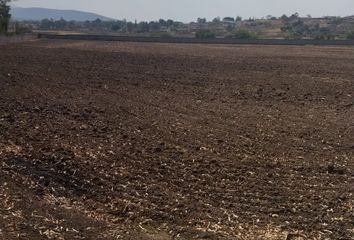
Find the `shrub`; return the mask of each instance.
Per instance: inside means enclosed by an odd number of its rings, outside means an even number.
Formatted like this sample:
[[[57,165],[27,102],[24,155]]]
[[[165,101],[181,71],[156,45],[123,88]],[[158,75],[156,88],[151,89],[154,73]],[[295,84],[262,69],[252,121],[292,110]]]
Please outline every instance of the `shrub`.
[[[347,39],[354,40],[354,31],[351,32],[347,34]]]
[[[319,40],[332,40],[336,39],[337,36],[335,34],[327,33],[319,33],[315,35],[314,38],[314,39]]]
[[[198,30],[195,35],[196,38],[203,39],[211,39],[216,38],[216,34],[213,31],[209,30]]]
[[[239,30],[228,34],[226,37],[227,38],[240,39],[244,39],[248,40],[253,39],[257,39],[258,37],[256,33],[245,30]]]
[[[298,39],[300,39],[310,34],[311,34],[311,30],[309,26],[305,24],[302,20],[296,20],[296,21],[289,23],[288,23],[281,27],[281,31],[286,34],[287,38]],[[295,16],[294,14],[293,16]]]
[[[20,35],[28,33],[31,33],[32,31],[32,30],[29,26],[23,25],[17,22],[16,21],[15,28],[15,33],[16,35]]]
[[[152,37],[167,38],[172,38],[173,36],[171,33],[167,32],[154,32],[156,33],[151,33],[150,36]]]

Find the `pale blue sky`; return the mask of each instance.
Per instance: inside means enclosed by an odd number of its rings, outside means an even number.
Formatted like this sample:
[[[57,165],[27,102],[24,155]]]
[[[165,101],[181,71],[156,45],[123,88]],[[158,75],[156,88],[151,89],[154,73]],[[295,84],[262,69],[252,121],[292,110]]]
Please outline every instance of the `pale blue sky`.
[[[16,0],[15,5],[23,7],[43,7],[61,9],[72,9],[92,12],[118,19],[139,20],[156,20],[160,18],[188,21],[194,20],[198,17],[204,17],[211,19],[217,16],[223,17],[228,16],[234,17],[239,15],[245,18],[252,17],[261,17],[270,14],[275,16],[279,16],[284,13],[289,15],[297,11],[301,15],[323,16],[327,15],[342,16],[354,15],[354,0],[125,0],[127,1],[119,0]]]

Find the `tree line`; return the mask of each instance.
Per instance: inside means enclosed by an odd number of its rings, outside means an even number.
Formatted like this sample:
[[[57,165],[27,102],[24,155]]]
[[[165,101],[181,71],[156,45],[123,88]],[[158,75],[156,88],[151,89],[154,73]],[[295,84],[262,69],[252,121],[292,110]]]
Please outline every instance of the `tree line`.
[[[154,36],[172,37],[173,33],[180,32],[187,34],[194,33],[196,38],[213,38],[220,37],[242,39],[254,39],[262,37],[259,33],[266,26],[271,24],[271,21],[281,21],[282,25],[280,29],[283,37],[291,39],[311,38],[314,39],[335,39],[340,36],[336,33],[336,27],[343,22],[343,17],[331,18],[329,26],[322,26],[318,23],[305,22],[303,18],[299,17],[298,12],[289,16],[283,15],[279,18],[269,15],[264,19],[257,19],[251,18],[244,20],[240,17],[225,17],[223,18],[217,17],[209,21],[205,18],[199,18],[195,21],[187,24],[169,19],[167,20],[161,19],[157,21],[148,21],[134,22],[125,20],[107,21],[98,20],[81,22],[77,21],[67,21],[63,19],[56,20],[52,19],[44,19],[41,21],[25,21],[12,23],[12,27],[15,29],[15,33],[22,33],[29,32],[32,27],[44,30],[84,30],[100,32],[116,32],[133,34],[136,33],[149,33]],[[0,0],[0,34],[7,34],[9,29],[10,20],[11,16],[9,3],[13,0]],[[346,39],[354,39],[354,31],[346,33]],[[306,17],[311,19],[311,15]]]
[[[78,29],[99,30],[134,33],[132,32],[140,33],[157,31],[166,30],[172,30],[182,24],[181,22],[176,22],[172,20],[168,20],[160,19],[159,21],[155,21],[145,22],[147,21],[137,22],[138,21],[133,22],[124,20],[110,21],[103,21],[99,19],[92,21],[86,21],[82,22],[74,21],[67,21],[63,19],[58,20],[48,19],[43,19],[39,24],[39,29],[54,30],[65,30]]]
[[[340,37],[337,33],[337,27],[341,22],[343,18],[333,18],[328,26],[322,26],[317,22],[306,21],[297,14],[289,16],[284,15],[279,18],[269,16],[264,20],[248,19],[244,20],[240,17],[235,17],[215,18],[211,21],[208,21],[204,18],[199,18],[195,21],[187,24],[169,19],[169,20],[161,19],[157,21],[151,21],[133,22],[124,20],[110,21],[102,21],[99,19],[92,21],[79,22],[75,21],[67,21],[63,19],[56,20],[50,19],[45,19],[36,24],[43,30],[74,30],[83,29],[91,31],[119,32],[122,33],[157,33],[165,32],[164,36],[172,35],[175,32],[194,33],[196,38],[212,38],[221,37],[243,39],[254,39],[263,37],[259,33],[273,21],[281,22],[280,30],[283,38],[290,39],[300,39],[304,38],[317,39],[335,39]],[[353,32],[349,32],[345,36],[341,36],[341,38],[353,39]]]

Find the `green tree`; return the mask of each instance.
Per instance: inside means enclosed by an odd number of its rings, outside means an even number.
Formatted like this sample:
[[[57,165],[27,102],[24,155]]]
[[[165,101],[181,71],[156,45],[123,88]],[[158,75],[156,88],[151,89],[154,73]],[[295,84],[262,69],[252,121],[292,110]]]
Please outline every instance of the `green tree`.
[[[206,30],[198,30],[195,35],[196,38],[201,39],[211,39],[216,38],[216,34],[213,31],[205,29]]]
[[[212,22],[212,23],[217,24],[219,24],[221,21],[220,17],[217,17],[213,19]]]
[[[119,31],[121,28],[120,24],[118,22],[114,22],[113,24],[112,22],[111,29],[113,31]]]
[[[347,34],[347,39],[354,40],[354,31],[351,32]]]
[[[160,19],[159,22],[162,27],[166,27],[167,25],[167,21],[163,19]]]
[[[8,27],[11,16],[10,11],[10,7],[8,4],[12,0],[0,0],[0,34],[6,34],[8,31]]]
[[[238,16],[237,16],[235,20],[237,22],[238,22],[242,21],[242,17]]]
[[[285,14],[283,14],[280,18],[283,22],[287,22],[289,19],[289,17]]]
[[[232,17],[224,17],[223,20],[225,22],[235,22],[235,19]]]
[[[161,26],[160,22],[155,21],[152,21],[150,22],[149,23],[149,30],[152,31],[160,31],[161,29],[162,24]]]
[[[41,29],[47,29],[45,30],[52,29],[54,28],[54,21],[51,19],[46,19],[48,18],[44,19],[40,22],[40,25],[39,25]]]
[[[198,24],[203,25],[201,24],[206,24],[207,22],[206,18],[198,18],[197,21]]]
[[[296,20],[298,21],[293,21],[295,22],[285,24],[281,29],[282,32],[286,33],[288,38],[300,39],[307,35],[311,33],[310,27],[300,20]],[[293,18],[297,16],[298,15],[294,14],[292,16]]]
[[[131,22],[127,22],[126,25],[126,31],[130,33],[132,33],[135,27],[135,24]]]
[[[137,26],[137,32],[142,33],[149,32],[150,28],[149,23],[147,22],[139,22]]]
[[[169,27],[173,26],[175,23],[173,20],[169,19],[168,19],[166,23],[166,26]]]

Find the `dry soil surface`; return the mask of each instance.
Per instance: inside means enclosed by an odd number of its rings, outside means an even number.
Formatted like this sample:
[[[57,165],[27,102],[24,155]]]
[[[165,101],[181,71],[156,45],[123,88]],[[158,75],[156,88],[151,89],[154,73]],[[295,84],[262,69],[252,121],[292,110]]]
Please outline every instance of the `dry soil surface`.
[[[0,46],[0,239],[161,239],[354,239],[354,47],[312,47],[193,45],[39,40],[34,42]]]

